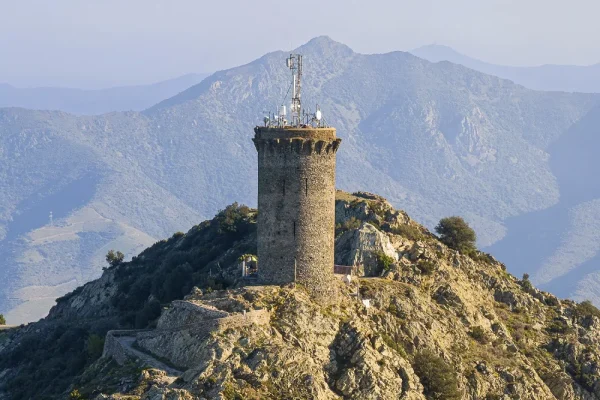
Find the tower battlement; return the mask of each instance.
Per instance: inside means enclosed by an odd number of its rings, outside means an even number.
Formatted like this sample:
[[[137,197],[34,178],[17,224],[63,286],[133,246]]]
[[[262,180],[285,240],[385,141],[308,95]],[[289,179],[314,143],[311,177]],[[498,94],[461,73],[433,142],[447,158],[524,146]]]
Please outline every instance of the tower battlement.
[[[287,127],[283,128],[261,127],[255,127],[255,136],[253,140],[257,151],[261,152],[295,152],[301,154],[309,154],[313,152],[318,154],[336,152],[342,140],[336,137],[336,132],[334,128],[303,128]]]

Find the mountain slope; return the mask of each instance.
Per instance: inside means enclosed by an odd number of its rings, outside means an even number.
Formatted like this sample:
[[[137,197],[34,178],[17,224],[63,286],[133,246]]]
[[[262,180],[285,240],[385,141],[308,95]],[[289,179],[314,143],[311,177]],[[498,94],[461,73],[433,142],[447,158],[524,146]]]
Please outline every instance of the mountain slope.
[[[511,80],[528,88],[536,90],[593,93],[600,93],[600,63],[588,66],[556,65],[545,65],[533,67],[516,67],[491,64],[461,54],[446,46],[438,45],[429,45],[412,50],[411,53],[418,57],[434,62],[449,61],[488,74]]]
[[[91,115],[117,111],[141,111],[202,81],[209,74],[188,74],[180,77],[148,85],[128,86],[94,90],[46,87],[34,88],[17,88],[7,84],[0,84],[0,107],[18,107],[41,110],[58,110],[75,114]]]
[[[45,320],[17,329],[0,332],[0,399],[84,397],[98,399],[193,398],[258,399],[283,398],[337,399],[490,399],[513,398],[527,399],[592,400],[600,398],[600,311],[587,303],[578,304],[535,289],[528,280],[519,280],[505,272],[505,266],[482,253],[474,254],[475,260],[446,247],[432,234],[376,195],[338,193],[336,204],[338,228],[336,258],[351,254],[373,273],[347,285],[340,281],[333,285],[339,295],[315,303],[301,286],[247,286],[239,274],[238,256],[256,249],[256,211],[235,204],[184,234],[175,235],[148,248],[132,261],[108,268],[100,278],[61,298]],[[380,261],[382,252],[393,260],[387,267]]]
[[[6,261],[10,284],[1,292],[0,309],[16,323],[27,319],[16,308],[31,290],[42,283],[34,278],[53,270],[54,278],[46,281],[53,291],[69,282],[79,285],[99,273],[102,257],[111,246],[132,256],[149,241],[187,227],[236,199],[253,206],[256,198],[256,152],[251,141],[252,127],[260,123],[265,110],[273,110],[284,100],[290,77],[283,61],[286,53],[274,52],[246,65],[214,74],[199,84],[141,113],[113,113],[100,116],[77,117],[58,112],[38,112],[15,109],[0,109],[2,151],[0,174],[9,178],[2,200],[0,227],[7,233],[0,254]],[[305,58],[304,103],[310,110],[318,100],[326,118],[344,140],[338,156],[337,184],[341,189],[378,191],[431,227],[443,216],[463,214],[478,231],[480,245],[486,246],[505,236],[504,219],[550,207],[559,201],[560,189],[548,160],[548,148],[597,106],[600,100],[598,95],[536,92],[510,82],[447,63],[434,64],[402,52],[377,55],[358,54],[329,38],[317,38],[298,49]],[[83,180],[90,189],[82,204],[70,204],[54,223],[70,234],[56,237],[46,224],[51,210],[43,201],[68,183],[76,182],[92,170],[95,181]],[[35,206],[43,210],[28,232],[16,232],[13,219]],[[79,221],[81,214],[90,220]]]

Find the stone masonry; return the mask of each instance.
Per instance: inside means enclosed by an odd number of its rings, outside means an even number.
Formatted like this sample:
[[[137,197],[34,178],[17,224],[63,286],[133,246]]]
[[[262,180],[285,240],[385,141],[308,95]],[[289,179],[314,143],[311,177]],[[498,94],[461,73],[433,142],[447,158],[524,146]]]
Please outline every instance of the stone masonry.
[[[304,285],[314,294],[329,292],[333,280],[335,204],[335,178],[336,152],[341,142],[334,128],[290,127],[277,128],[269,127],[256,127],[254,141],[258,154],[258,275],[260,283],[281,285],[295,281]]]

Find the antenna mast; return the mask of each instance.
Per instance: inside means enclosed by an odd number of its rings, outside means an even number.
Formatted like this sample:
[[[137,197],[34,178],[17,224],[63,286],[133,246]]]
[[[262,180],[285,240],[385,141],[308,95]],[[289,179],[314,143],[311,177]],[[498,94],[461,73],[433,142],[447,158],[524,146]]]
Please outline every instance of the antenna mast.
[[[290,54],[290,57],[286,60],[288,68],[292,71],[292,87],[291,112],[291,125],[298,127],[301,123],[301,88],[302,66],[302,55],[298,54]]]
[[[318,103],[314,114],[308,114],[302,109],[301,98],[301,89],[303,69],[303,55],[291,53],[286,60],[286,64],[292,73],[292,80],[291,84],[292,94],[290,109],[291,118],[288,125],[287,112],[287,107],[285,103],[285,98],[289,93],[289,89],[284,98],[284,102],[275,113],[268,112],[264,117],[263,122],[265,127],[282,128],[289,127],[293,127],[297,128],[310,126],[314,128],[319,128],[328,127],[324,119]]]

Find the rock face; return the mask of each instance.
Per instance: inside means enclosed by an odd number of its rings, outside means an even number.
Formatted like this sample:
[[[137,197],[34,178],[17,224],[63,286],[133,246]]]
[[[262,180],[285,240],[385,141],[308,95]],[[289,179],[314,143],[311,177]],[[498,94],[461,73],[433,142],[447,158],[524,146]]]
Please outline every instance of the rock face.
[[[65,398],[74,390],[91,399],[334,399],[445,399],[600,400],[600,311],[588,304],[558,299],[506,273],[504,265],[481,252],[467,256],[448,248],[402,213],[391,208],[381,199],[368,194],[342,195],[337,207],[346,211],[338,220],[338,258],[353,254],[365,261],[373,252],[391,248],[395,255],[377,276],[363,277],[348,284],[338,281],[333,283],[340,295],[336,302],[319,302],[302,286],[245,286],[243,280],[233,281],[228,289],[215,290],[209,285],[188,290],[186,298],[171,301],[158,317],[139,330],[112,331],[106,336],[104,356],[86,366],[57,399]],[[45,324],[89,321],[95,315],[113,314],[126,287],[123,279],[134,271],[128,263],[105,272],[105,282],[95,281],[62,301]],[[34,324],[0,334],[0,399],[7,397],[22,365],[7,362],[47,335],[46,325]],[[187,242],[200,243],[194,231],[157,245],[142,256],[149,261],[136,267],[152,270],[156,264],[183,257]],[[235,260],[248,249],[238,248],[244,235],[219,260]],[[223,276],[239,276],[235,270],[223,270]],[[156,300],[150,295],[146,304]],[[67,339],[58,339],[63,347]]]
[[[348,231],[343,234],[336,241],[336,264],[355,266],[359,266],[358,273],[362,276],[378,276],[381,271],[378,265],[378,260],[377,256],[383,254],[397,261],[398,255],[386,234],[382,232],[370,224],[365,222],[361,225],[359,229]]]

